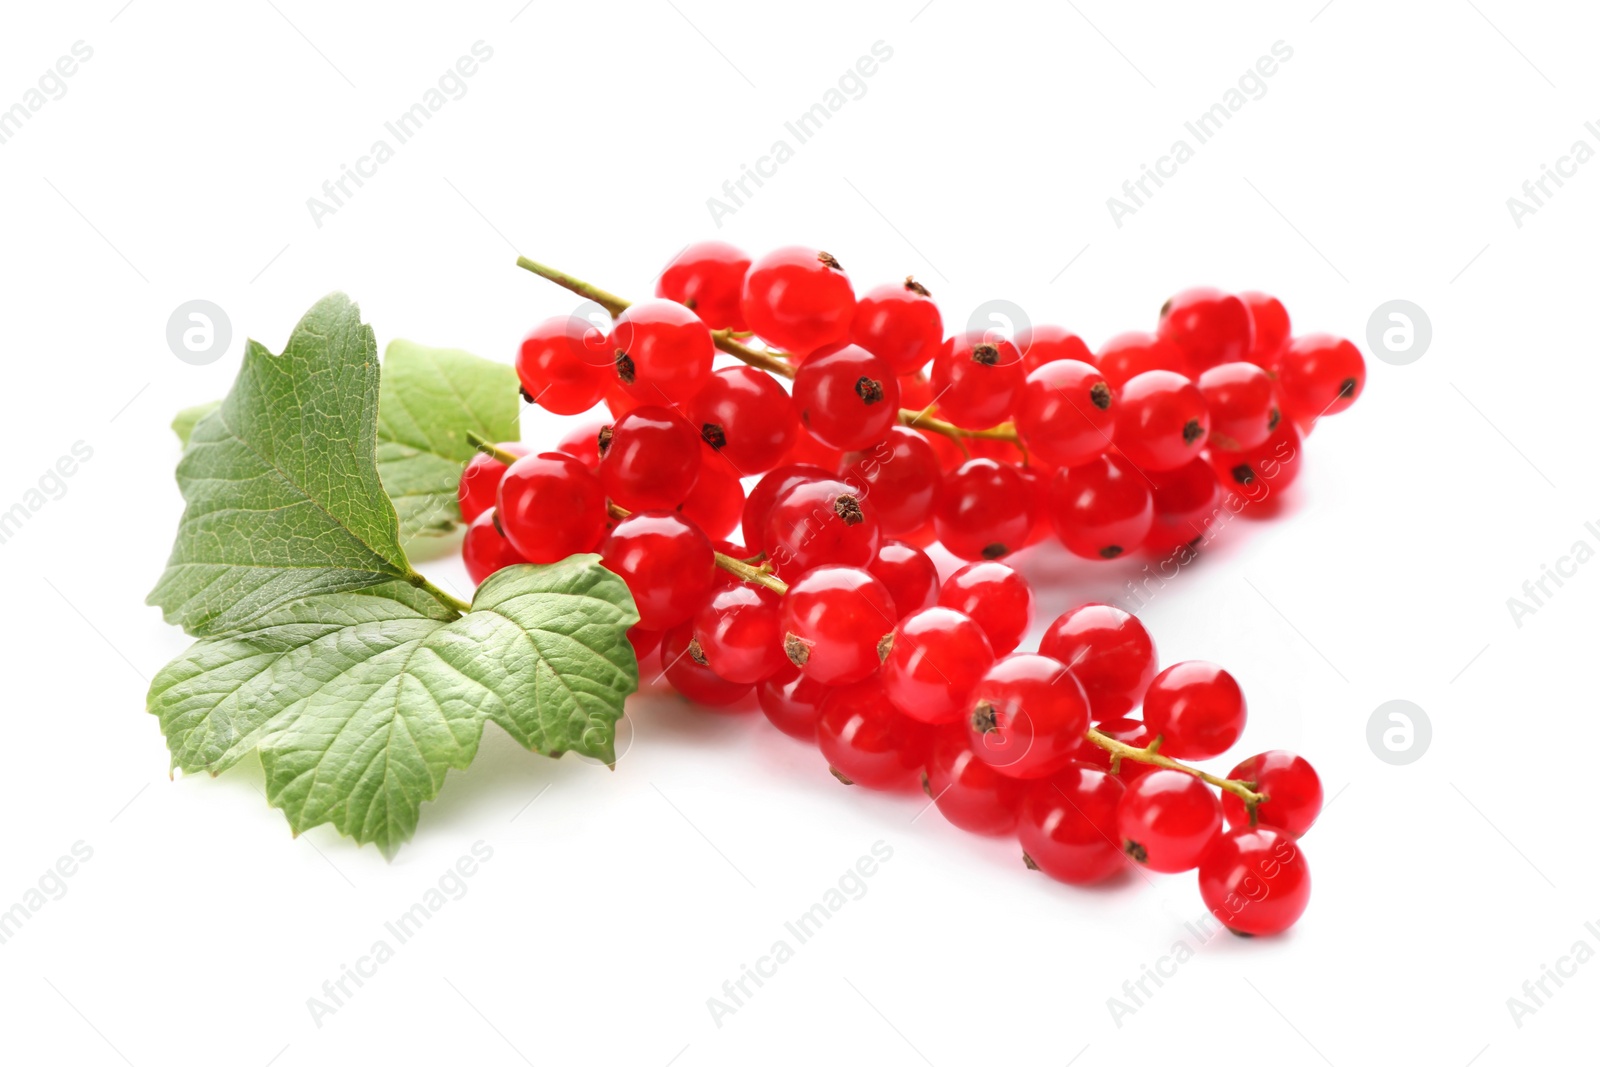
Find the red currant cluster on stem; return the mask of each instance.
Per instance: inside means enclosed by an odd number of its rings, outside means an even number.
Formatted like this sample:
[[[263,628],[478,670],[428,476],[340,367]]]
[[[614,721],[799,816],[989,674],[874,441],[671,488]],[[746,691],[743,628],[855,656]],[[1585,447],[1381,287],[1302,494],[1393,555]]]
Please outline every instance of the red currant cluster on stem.
[[[1208,662],[1179,662],[1158,673],[1154,645],[1141,622],[1111,605],[1086,604],[1054,620],[1036,653],[1016,651],[1034,610],[1028,582],[999,559],[1051,535],[1084,559],[1193,550],[1225,503],[1236,512],[1287,486],[1298,471],[1302,438],[1322,416],[1346,409],[1364,388],[1364,360],[1351,342],[1324,335],[1292,337],[1283,304],[1264,294],[1188,289],[1163,306],[1156,333],[1122,333],[1094,353],[1072,332],[1042,325],[1017,338],[969,332],[946,337],[939,307],[912,277],[857,295],[837,259],[815,249],[783,248],[755,261],[727,244],[709,241],[684,250],[658,278],[657,299],[637,304],[528,259],[518,264],[600,305],[615,318],[609,331],[577,316],[546,320],[524,340],[517,363],[525,399],[559,414],[579,415],[604,400],[613,420],[579,427],[547,453],[485,441],[461,480],[465,564],[475,581],[512,562],[549,562],[592,550],[629,585],[641,617],[630,637],[641,660],[658,649],[665,679],[685,697],[713,709],[758,705],[783,732],[816,743],[841,782],[891,790],[919,780],[949,822],[977,833],[1016,835],[1028,866],[1071,884],[1097,883],[1135,864],[1162,873],[1198,869],[1202,899],[1226,927],[1240,934],[1277,934],[1297,920],[1309,897],[1309,875],[1298,840],[1320,812],[1322,790],[1310,763],[1286,751],[1251,756],[1223,778],[1178,761],[1222,756],[1244,729],[1246,702],[1234,677]],[[942,581],[924,549],[935,541],[969,564]],[[714,367],[719,349],[741,365]]]

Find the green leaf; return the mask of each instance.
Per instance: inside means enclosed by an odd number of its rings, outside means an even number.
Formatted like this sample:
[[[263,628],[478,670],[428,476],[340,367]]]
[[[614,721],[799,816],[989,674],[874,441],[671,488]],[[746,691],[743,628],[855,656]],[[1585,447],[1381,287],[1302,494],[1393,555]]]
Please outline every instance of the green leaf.
[[[471,431],[490,441],[518,440],[519,384],[514,368],[453,349],[431,348],[396,339],[385,350],[378,428],[377,462],[381,480],[395,506],[404,537],[448,534],[460,520],[457,493],[462,469],[475,453],[466,436]]]
[[[283,810],[296,834],[326,822],[360,842],[375,842],[387,855],[413,834],[422,803],[435,797],[449,769],[465,767],[475,755],[485,721],[494,721],[526,747],[553,757],[569,750],[612,763],[615,724],[638,680],[637,664],[625,631],[639,618],[625,585],[590,554],[551,565],[507,567],[480,585],[470,613],[458,618],[402,582],[319,595],[264,612],[246,631],[201,640],[158,674],[150,688],[147,710],[158,716],[176,768],[216,773],[256,749],[266,772],[269,803]]]
[[[330,295],[315,305],[296,327],[280,357],[250,340],[237,381],[218,409],[196,423],[177,472],[187,505],[166,571],[148,598],[172,621],[198,637],[246,628],[281,604],[308,596],[355,590],[413,576],[401,546],[397,517],[380,481],[375,461],[379,374],[373,331],[361,323],[358,308],[343,294]]]
[[[173,418],[171,428],[178,437],[182,447],[186,448],[196,424],[220,405],[220,401],[211,401],[180,410]]]

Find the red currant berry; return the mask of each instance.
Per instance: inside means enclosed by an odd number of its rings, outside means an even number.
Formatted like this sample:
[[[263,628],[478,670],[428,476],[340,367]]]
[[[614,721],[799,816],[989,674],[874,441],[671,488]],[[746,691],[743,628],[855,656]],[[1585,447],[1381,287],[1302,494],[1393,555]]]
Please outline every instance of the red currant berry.
[[[1254,342],[1248,355],[1244,358],[1267,370],[1275,369],[1281,354],[1291,335],[1291,326],[1289,314],[1281,302],[1268,294],[1257,292],[1246,292],[1239,295],[1250,311],[1254,329]]]
[[[889,591],[894,604],[896,617],[902,619],[914,612],[933,606],[938,597],[939,581],[936,568],[927,555],[918,548],[901,541],[885,540],[880,546],[868,569]]]
[[[1025,374],[1020,353],[1010,340],[969,332],[951,338],[943,344],[933,361],[931,384],[941,414],[951,423],[967,429],[984,429],[1005,421],[1019,402],[1024,388]]]
[[[757,685],[757,696],[761,709],[770,722],[786,735],[805,741],[814,740],[822,702],[834,688],[818,682],[791,665],[786,664],[781,671]]]
[[[689,405],[689,419],[707,445],[723,457],[740,476],[754,476],[774,468],[794,446],[797,437],[798,421],[792,401],[771,375],[751,367],[743,366],[717,370]]]
[[[730,329],[740,331],[746,328],[741,309],[742,290],[746,273],[751,264],[750,257],[732,245],[714,240],[692,244],[677,256],[663,271],[656,282],[656,296],[682,304],[693,311],[712,330]]]
[[[962,830],[992,836],[1006,835],[1015,830],[1024,785],[1020,781],[1001,774],[977,757],[969,745],[965,729],[958,724],[941,728],[935,732],[923,776],[923,788],[946,819]]]
[[[922,412],[934,405],[934,399],[930,380],[924,372],[901,375],[900,382],[901,407],[915,411]]]
[[[1272,380],[1265,370],[1250,362],[1235,362],[1219,365],[1203,373],[1196,383],[1210,416],[1210,442],[1215,447],[1237,452],[1256,447],[1266,441],[1281,420]]]
[[[496,510],[500,528],[518,553],[531,563],[549,564],[579,553],[594,551],[604,533],[607,520],[604,489],[594,475],[576,459],[562,453],[550,452],[522,457],[507,469],[498,489]]]
[[[692,310],[666,299],[637,303],[624,310],[614,324],[609,343],[614,355],[614,372],[626,392],[644,404],[680,404],[688,402],[705,385],[711,374],[715,350],[708,328]]]
[[[788,665],[783,649],[778,595],[764,588],[744,582],[719,589],[696,615],[693,624],[693,635],[704,662],[720,677],[734,683],[753,684],[773,676]]]
[[[855,311],[855,298],[848,278],[837,260],[826,252],[795,246],[774,250],[756,261],[745,276],[741,307],[748,327],[769,343],[801,358],[818,348],[848,340]]]
[[[1183,351],[1171,342],[1147,333],[1134,331],[1118,335],[1103,345],[1095,362],[1107,382],[1116,390],[1138,375],[1153,370],[1178,371],[1187,368]]]
[[[1227,777],[1246,782],[1253,791],[1264,794],[1267,798],[1256,807],[1256,821],[1259,825],[1278,830],[1292,838],[1298,838],[1308,831],[1320,813],[1323,801],[1323,792],[1319,777],[1310,763],[1294,753],[1280,750],[1272,750],[1248,758],[1235,767]],[[1244,802],[1232,793],[1224,793],[1222,800],[1224,814],[1231,827],[1247,829],[1251,826],[1250,816]]]
[[[928,754],[931,737],[929,727],[900,715],[887,703],[880,680],[873,678],[834,690],[825,698],[817,725],[817,743],[835,776],[845,783],[880,789],[903,787],[915,782]]]
[[[559,415],[573,415],[587,410],[601,400],[605,389],[608,346],[605,334],[591,323],[573,316],[558,316],[542,322],[522,342],[516,362],[523,398]]]
[[[927,289],[908,276],[903,284],[888,284],[876,287],[858,299],[851,329],[851,340],[885,361],[896,374],[910,374],[919,370],[934,358],[944,338],[941,316]]]
[[[1002,558],[1027,544],[1036,520],[1035,498],[1015,467],[990,459],[972,459],[944,478],[934,509],[934,520],[939,539],[953,555],[966,560],[993,560]]]
[[[1187,357],[1189,373],[1196,375],[1216,365],[1246,359],[1254,345],[1254,327],[1249,309],[1241,298],[1210,288],[1201,287],[1186,290],[1169,299],[1162,309],[1158,334],[1181,348]]]
[[[1014,342],[1022,354],[1025,370],[1030,373],[1051,362],[1063,360],[1069,360],[1092,364],[1094,357],[1088,345],[1077,335],[1059,326],[1039,325],[1019,334]]]
[[[1134,861],[1156,872],[1176,873],[1194,868],[1222,830],[1222,809],[1216,795],[1201,779],[1175,770],[1156,770],[1128,784],[1118,806],[1117,823],[1123,850]]]
[[[1029,784],[1022,801],[1017,830],[1026,865],[1068,884],[1085,885],[1102,881],[1124,868],[1127,863],[1116,843],[1116,811],[1125,786],[1117,778],[1101,770],[1072,763],[1051,778]]]
[[[597,471],[599,463],[599,439],[601,431],[609,426],[609,422],[597,421],[586,421],[565,434],[554,450],[575,457],[592,471]],[[502,444],[501,448],[508,447]]]
[[[677,510],[696,525],[711,539],[719,540],[730,535],[739,524],[745,500],[740,480],[721,465],[713,462],[702,462],[695,484]]]
[[[470,524],[480,515],[494,506],[500,482],[508,466],[487,453],[476,453],[465,465],[458,487],[458,501],[462,522]],[[518,457],[527,455],[529,450],[519,442],[500,442],[497,447]]]
[[[1347,410],[1363,391],[1366,374],[1364,360],[1359,350],[1350,341],[1324,334],[1315,334],[1291,340],[1282,355],[1278,370],[1278,380],[1288,412],[1303,423]]]
[[[1231,932],[1249,936],[1264,936],[1283,932],[1301,917],[1310,899],[1311,877],[1301,846],[1287,835],[1268,828],[1229,830],[1218,839],[1199,865],[1199,883],[1202,899],[1214,916]]]
[[[1162,738],[1162,753],[1177,759],[1209,759],[1225,753],[1238,739],[1245,725],[1247,714],[1245,698],[1236,680],[1226,671],[1214,664],[1202,661],[1185,661],[1170,666],[1157,675],[1145,693],[1143,716],[1145,723]]]
[[[1197,458],[1175,470],[1151,474],[1154,521],[1143,547],[1161,559],[1183,546],[1192,546],[1206,537],[1221,509],[1221,490],[1215,470],[1206,458]],[[1190,558],[1179,555],[1179,565],[1188,563]]]
[[[882,538],[876,515],[867,507],[865,498],[852,486],[833,477],[796,484],[777,499],[770,510],[762,540],[771,563],[779,572],[799,574],[826,563],[864,568],[873,560]]]
[[[1052,482],[1052,472],[1035,465],[1028,465],[1015,468],[1025,483],[1035,514],[1035,520],[1024,545],[1030,546],[1039,543],[1049,537],[1052,531],[1050,500],[1050,490]]]
[[[1176,469],[1201,454],[1209,435],[1210,417],[1205,401],[1198,388],[1188,378],[1170,371],[1149,371],[1126,382],[1119,395],[1114,439],[1119,450],[1142,470],[1154,472]]]
[[[1098,369],[1086,362],[1062,360],[1042,365],[1028,375],[1016,417],[1017,433],[1031,455],[1051,466],[1076,466],[1093,460],[1111,444],[1113,431],[1118,419],[1116,402],[1112,389]]]
[[[1083,686],[1094,720],[1101,721],[1123,716],[1139,705],[1157,670],[1157,653],[1148,631],[1136,617],[1108,604],[1086,604],[1062,614],[1049,627],[1040,642],[1040,652],[1065,664]]]
[[[906,616],[879,647],[884,689],[889,700],[904,716],[935,725],[960,721],[970,710],[969,695],[994,662],[994,654],[981,627],[969,618],[947,608],[935,606]]]
[[[869,497],[885,535],[896,536],[918,529],[929,521],[943,476],[938,454],[922,435],[906,427],[891,427],[888,437],[871,448],[846,454],[841,465],[841,477],[859,488],[863,496]]]
[[[701,467],[701,445],[688,423],[676,412],[657,406],[642,406],[626,414],[599,435],[600,460],[597,472],[609,498],[629,511],[670,510],[682,503],[694,486]]]
[[[1034,597],[1030,586],[1020,573],[1003,563],[984,561],[969,564],[949,576],[939,590],[938,603],[970,618],[983,629],[996,655],[1006,655],[1015,650],[1032,621]]]
[[[660,631],[646,630],[636,625],[627,630],[627,637],[634,651],[636,660],[642,663],[645,657],[659,647],[663,636]]]
[[[606,407],[614,418],[618,418],[641,406],[641,402],[625,390],[621,381],[612,374],[605,376],[605,388],[604,399]]]
[[[741,525],[742,535],[752,555],[766,551],[764,536],[768,517],[778,498],[795,486],[808,481],[824,480],[833,477],[830,471],[818,466],[795,464],[775,468],[760,479],[747,496],[743,507]]]
[[[876,672],[880,662],[878,645],[895,624],[893,601],[884,586],[865,569],[826,565],[810,571],[789,587],[782,599],[781,616],[786,657],[814,680],[824,684],[841,685],[856,682]]]
[[[1074,554],[1087,559],[1112,560],[1143,543],[1153,522],[1153,503],[1148,482],[1128,459],[1110,452],[1080,466],[1056,471],[1050,490],[1051,518],[1055,531],[1065,547]]]
[[[1110,772],[1114,761],[1118,764],[1115,773],[1125,783],[1130,783],[1136,779],[1154,771],[1157,767],[1152,764],[1124,758],[1113,761],[1112,754],[1106,749],[1085,738],[1080,749],[1073,759]],[[1112,739],[1137,748],[1147,748],[1155,736],[1142,721],[1130,718],[1115,718],[1099,722],[1096,728],[1099,732]]]
[[[620,521],[600,546],[603,565],[624,579],[635,601],[643,628],[662,631],[689,619],[704,601],[712,588],[717,568],[711,543],[700,530],[677,515],[666,513],[638,513]]]
[[[692,626],[687,621],[671,628],[663,635],[660,651],[662,671],[668,683],[683,696],[697,704],[710,708],[728,708],[741,702],[752,691],[750,683],[736,683],[722,678],[709,667],[705,656],[695,640]]]
[[[803,425],[798,425],[795,444],[786,455],[783,461],[784,465],[796,465],[800,464],[819,466],[831,471],[837,470],[844,454],[839,450],[828,447],[814,437]]]
[[[1058,772],[1072,761],[1089,725],[1089,705],[1079,682],[1058,659],[1032,653],[1016,653],[994,662],[971,694],[967,724],[970,744],[982,760],[1008,776],[1018,778],[1042,778]]]
[[[477,516],[468,526],[462,542],[462,558],[469,576],[475,584],[480,584],[491,574],[505,567],[528,562],[513,548],[500,529],[494,509],[490,508]]]
[[[794,378],[793,401],[801,422],[822,445],[843,451],[866,448],[885,439],[898,418],[899,404],[898,381],[888,364],[858,344],[832,346],[812,353],[798,369]]]
[[[1271,495],[1281,493],[1296,480],[1301,466],[1303,449],[1300,433],[1291,419],[1284,419],[1266,442],[1253,449],[1237,453],[1214,448],[1209,453],[1210,460],[1223,487],[1253,502],[1261,502]]]

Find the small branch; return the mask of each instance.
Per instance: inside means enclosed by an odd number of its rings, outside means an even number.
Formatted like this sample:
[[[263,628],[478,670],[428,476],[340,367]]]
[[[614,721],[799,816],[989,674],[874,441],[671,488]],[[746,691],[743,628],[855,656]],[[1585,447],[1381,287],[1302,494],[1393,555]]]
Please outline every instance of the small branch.
[[[1245,803],[1253,822],[1256,807],[1267,799],[1266,795],[1253,791],[1248,784],[1240,780],[1224,779],[1159,754],[1160,737],[1156,738],[1149,746],[1142,748],[1126,744],[1091,728],[1085,735],[1090,742],[1110,752],[1114,761],[1131,760],[1182,772],[1197,777],[1213,786],[1236,795]]]
[[[745,581],[760,585],[779,595],[786,593],[787,585],[764,569],[720,552],[714,552],[714,557],[717,565],[728,572]],[[607,505],[608,513],[612,518],[620,520],[628,517],[633,513],[608,500]]]
[[[600,304],[613,316],[618,315],[629,306],[629,302],[604,290],[559,271],[519,255],[517,262],[518,266],[563,287],[576,294]]]
[[[407,577],[407,581],[414,586],[426,592],[441,604],[455,611],[460,615],[465,615],[472,610],[471,604],[455,597],[434,585],[421,574],[413,570]]]
[[[509,466],[517,461],[520,457],[501,448],[472,431],[468,431],[466,435],[467,439],[479,452],[490,456]]]

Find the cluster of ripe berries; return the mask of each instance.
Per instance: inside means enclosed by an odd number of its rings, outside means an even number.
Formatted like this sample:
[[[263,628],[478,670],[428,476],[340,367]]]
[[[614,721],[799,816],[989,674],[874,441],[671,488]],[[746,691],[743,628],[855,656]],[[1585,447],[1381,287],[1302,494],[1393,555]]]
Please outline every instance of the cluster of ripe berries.
[[[1269,296],[1190,289],[1166,303],[1155,334],[1122,334],[1094,353],[1069,331],[1041,326],[1018,338],[968,333],[946,338],[938,307],[912,279],[857,295],[835,258],[811,249],[785,248],[754,262],[729,245],[711,241],[685,249],[659,277],[656,300],[633,305],[542,267],[536,271],[617,311],[609,332],[581,317],[549,319],[524,341],[517,364],[525,398],[559,414],[581,414],[603,400],[613,419],[580,427],[543,454],[509,442],[469,463],[460,486],[466,566],[476,582],[503,566],[595,551],[630,587],[641,617],[630,637],[641,660],[658,648],[665,680],[697,704],[734,709],[755,699],[780,730],[816,742],[839,779],[891,789],[919,778],[950,822],[975,832],[1018,835],[1030,865],[1068,883],[1096,883],[1135,862],[1158,872],[1198,869],[1205,904],[1236,933],[1276,934],[1298,919],[1310,890],[1299,838],[1320,811],[1321,789],[1311,765],[1291,753],[1267,752],[1239,764],[1219,797],[1202,778],[1158,763],[1221,756],[1243,730],[1246,704],[1234,678],[1210,663],[1175,663],[1157,676],[1154,646],[1139,621],[1109,605],[1085,605],[1055,620],[1036,654],[1015,651],[1032,618],[1032,594],[1022,577],[997,560],[1054,533],[1075,556],[1108,560],[1138,548],[1165,556],[1203,537],[1229,493],[1242,504],[1286,487],[1298,472],[1301,438],[1321,416],[1344,410],[1362,391],[1366,369],[1352,343],[1323,335],[1291,337],[1284,307]],[[942,582],[924,548],[935,541],[970,564]],[[713,368],[718,347],[747,365]]]

